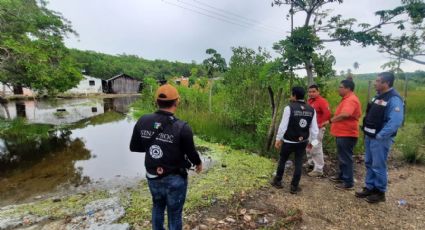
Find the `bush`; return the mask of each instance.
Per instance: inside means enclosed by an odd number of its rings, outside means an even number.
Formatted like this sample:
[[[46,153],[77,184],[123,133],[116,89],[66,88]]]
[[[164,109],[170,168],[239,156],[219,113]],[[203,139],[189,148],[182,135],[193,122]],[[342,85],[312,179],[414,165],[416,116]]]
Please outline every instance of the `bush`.
[[[396,139],[396,143],[395,147],[400,151],[400,158],[407,162],[415,164],[418,163],[425,163],[425,151],[424,146],[422,141],[425,137],[424,128],[425,130],[425,125],[411,124],[407,124],[406,126],[400,129]]]

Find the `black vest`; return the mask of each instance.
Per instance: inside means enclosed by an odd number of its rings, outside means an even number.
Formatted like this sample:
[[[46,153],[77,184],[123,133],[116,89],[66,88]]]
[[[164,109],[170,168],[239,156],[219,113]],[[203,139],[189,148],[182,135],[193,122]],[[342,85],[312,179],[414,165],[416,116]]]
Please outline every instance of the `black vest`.
[[[388,122],[388,118],[385,117],[385,112],[389,101],[393,96],[398,97],[402,99],[400,95],[393,89],[383,94],[379,95],[372,99],[368,104],[365,117],[363,121],[363,130],[366,135],[374,138],[381,130],[386,122]],[[398,133],[396,132],[391,136],[394,136]]]
[[[296,101],[289,104],[291,112],[289,120],[288,127],[284,135],[284,139],[289,141],[298,142],[303,142],[308,140],[309,134],[310,125],[311,125],[314,113],[314,108],[304,102]]]
[[[183,127],[186,123],[171,115],[165,114],[161,112],[156,112],[156,113],[143,116],[140,120],[139,131],[143,141],[146,143],[145,165],[148,177],[151,176],[163,176],[171,174],[187,174],[186,170],[188,162],[180,148],[180,134]],[[153,135],[157,135],[155,139],[152,139]]]

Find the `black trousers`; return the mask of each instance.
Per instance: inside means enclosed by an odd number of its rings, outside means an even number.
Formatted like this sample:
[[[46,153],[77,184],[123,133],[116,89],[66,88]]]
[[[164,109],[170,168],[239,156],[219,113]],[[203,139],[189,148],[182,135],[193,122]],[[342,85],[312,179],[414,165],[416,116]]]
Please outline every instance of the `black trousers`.
[[[295,153],[295,157],[294,163],[295,167],[291,185],[296,186],[298,186],[301,177],[302,171],[303,156],[305,155],[305,151],[307,144],[307,142],[304,142],[300,143],[283,143],[280,154],[280,157],[276,174],[276,179],[277,181],[281,181],[284,173],[286,161],[287,161],[291,153]]]

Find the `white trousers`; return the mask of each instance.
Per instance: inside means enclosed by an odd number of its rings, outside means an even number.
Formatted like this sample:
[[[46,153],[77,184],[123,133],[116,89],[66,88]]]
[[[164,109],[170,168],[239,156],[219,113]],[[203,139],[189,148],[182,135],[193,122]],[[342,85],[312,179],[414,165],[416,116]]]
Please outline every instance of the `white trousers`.
[[[322,172],[323,172],[324,163],[323,148],[323,144],[322,146],[324,134],[326,129],[327,128],[323,127],[319,129],[319,132],[317,138],[318,144],[315,146],[311,148],[307,148],[306,155],[307,155],[308,163],[314,165],[314,167],[313,171]],[[308,141],[311,142],[311,136]]]

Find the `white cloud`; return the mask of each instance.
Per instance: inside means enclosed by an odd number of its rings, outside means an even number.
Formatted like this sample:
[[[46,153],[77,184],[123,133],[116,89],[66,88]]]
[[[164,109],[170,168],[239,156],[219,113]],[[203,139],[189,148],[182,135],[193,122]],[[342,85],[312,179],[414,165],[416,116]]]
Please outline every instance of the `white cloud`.
[[[273,43],[285,37],[290,28],[289,22],[285,18],[288,8],[282,7],[271,7],[271,0],[119,0],[75,0],[71,1],[59,0],[50,0],[48,7],[61,13],[72,22],[73,28],[80,34],[79,38],[70,37],[66,41],[67,46],[84,50],[92,50],[112,54],[134,54],[149,59],[163,59],[187,62],[194,60],[199,63],[206,58],[205,49],[214,48],[229,60],[232,46],[246,46],[251,48],[264,47],[273,52],[271,48]],[[387,60],[385,56],[377,52],[375,47],[363,48],[357,45],[342,47],[337,44],[330,44],[326,46],[331,49],[337,60],[336,69],[341,70],[352,69],[352,64],[356,61],[360,63],[360,68],[357,72],[376,72],[381,71],[380,66]],[[361,21],[366,21],[372,24],[378,20],[374,15],[375,10],[393,7],[400,4],[400,0],[347,0],[342,5],[332,4],[334,14],[341,14],[345,17],[353,17]],[[224,10],[217,12],[227,17],[221,20],[212,17],[220,17],[202,9],[214,10],[204,4]],[[402,66],[406,71],[411,71],[422,67],[413,63],[407,63]],[[297,23],[301,23],[303,19],[301,14],[295,18]],[[211,14],[209,17],[201,14]],[[191,11],[183,8],[191,8]]]

